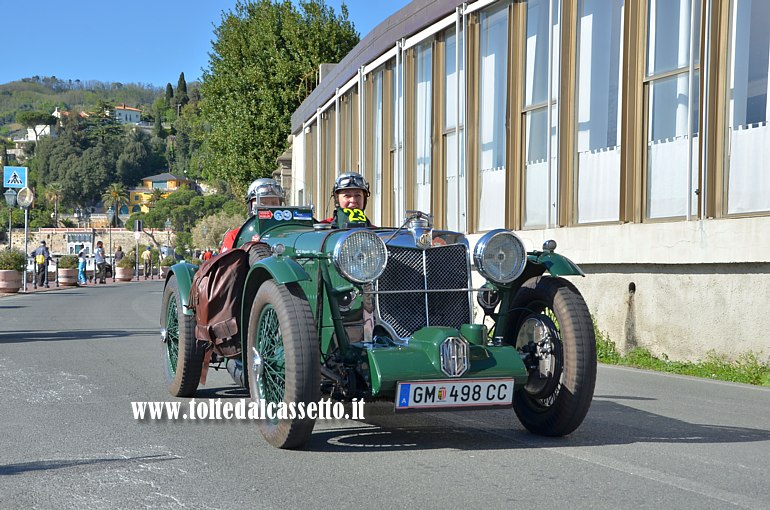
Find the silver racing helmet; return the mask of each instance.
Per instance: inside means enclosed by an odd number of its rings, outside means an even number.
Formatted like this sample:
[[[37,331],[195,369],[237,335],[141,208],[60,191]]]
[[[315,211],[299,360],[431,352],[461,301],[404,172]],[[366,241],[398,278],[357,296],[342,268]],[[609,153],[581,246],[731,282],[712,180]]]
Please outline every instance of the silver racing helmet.
[[[252,182],[249,187],[246,196],[246,201],[248,208],[249,216],[256,214],[254,210],[255,206],[276,206],[283,205],[285,197],[283,188],[274,179],[268,178],[260,178]],[[271,198],[277,199],[277,204],[275,200],[265,200]]]

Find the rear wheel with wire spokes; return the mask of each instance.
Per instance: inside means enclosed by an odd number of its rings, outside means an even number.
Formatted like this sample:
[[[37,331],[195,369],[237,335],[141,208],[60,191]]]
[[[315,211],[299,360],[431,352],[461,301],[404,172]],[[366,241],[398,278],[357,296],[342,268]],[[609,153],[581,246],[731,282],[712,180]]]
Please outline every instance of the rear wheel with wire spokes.
[[[163,339],[162,345],[163,349],[164,373],[169,393],[178,397],[188,397],[193,396],[199,384],[205,351],[205,342],[197,340],[194,335],[195,327],[195,317],[191,315],[185,315],[179,290],[176,275],[171,275],[164,290],[161,312],[161,327]]]

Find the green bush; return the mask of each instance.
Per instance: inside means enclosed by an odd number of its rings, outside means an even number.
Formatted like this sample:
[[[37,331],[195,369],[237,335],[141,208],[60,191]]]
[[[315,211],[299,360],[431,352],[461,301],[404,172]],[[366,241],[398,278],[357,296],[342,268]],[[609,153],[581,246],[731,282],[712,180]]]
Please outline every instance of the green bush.
[[[601,362],[609,364],[618,364],[621,357],[614,342],[610,340],[607,334],[598,330],[595,319],[594,320],[594,328],[596,340],[597,359]]]
[[[14,270],[22,272],[24,269],[26,258],[23,252],[17,249],[5,249],[0,251],[0,270]]]
[[[199,258],[193,258],[189,260],[187,260],[188,263],[199,266],[201,265],[203,261]]]
[[[171,266],[175,264],[175,261],[174,257],[170,256],[165,256],[160,262],[160,266]]]
[[[117,267],[122,268],[126,268],[135,269],[135,257],[131,251],[128,255],[127,253],[121,260],[116,263]]]
[[[63,255],[59,261],[58,266],[61,269],[76,269],[78,266],[78,257],[74,255]]]

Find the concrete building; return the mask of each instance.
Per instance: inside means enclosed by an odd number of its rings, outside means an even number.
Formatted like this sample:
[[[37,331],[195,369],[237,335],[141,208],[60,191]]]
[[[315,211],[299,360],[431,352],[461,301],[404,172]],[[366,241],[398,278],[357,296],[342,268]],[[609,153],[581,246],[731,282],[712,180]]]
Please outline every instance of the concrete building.
[[[292,202],[317,205],[323,217],[335,175],[348,170],[361,171],[371,183],[372,194],[367,211],[376,225],[399,224],[408,208],[433,212],[438,227],[465,231],[473,243],[484,232],[501,226],[516,230],[531,250],[550,238],[589,275],[576,281],[599,325],[622,350],[641,345],[673,359],[701,359],[709,349],[735,356],[750,350],[768,353],[770,320],[770,164],[770,78],[770,2],[754,0],[415,0],[376,27],[342,61],[327,71],[319,85],[292,116]]]

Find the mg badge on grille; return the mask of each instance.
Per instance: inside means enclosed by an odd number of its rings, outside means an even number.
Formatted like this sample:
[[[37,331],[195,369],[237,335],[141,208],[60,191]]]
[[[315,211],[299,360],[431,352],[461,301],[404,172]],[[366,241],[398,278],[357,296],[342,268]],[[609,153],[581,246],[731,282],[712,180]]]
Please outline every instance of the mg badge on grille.
[[[416,241],[417,247],[426,248],[431,247],[433,242],[431,232],[427,231],[418,236]]]
[[[468,343],[464,340],[458,337],[448,337],[441,345],[440,351],[441,361],[441,369],[448,377],[460,377],[469,369],[469,354]]]

